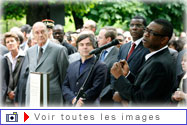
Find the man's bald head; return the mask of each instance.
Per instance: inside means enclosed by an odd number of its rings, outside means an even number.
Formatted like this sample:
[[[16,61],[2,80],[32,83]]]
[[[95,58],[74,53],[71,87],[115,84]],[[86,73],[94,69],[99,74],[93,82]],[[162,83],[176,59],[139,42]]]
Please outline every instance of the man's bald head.
[[[48,33],[47,28],[45,24],[41,22],[36,22],[33,26],[33,30],[32,28],[33,32],[32,31],[33,35],[37,42],[39,46],[43,46],[47,41],[48,37]]]
[[[53,30],[58,30],[56,29],[64,31],[64,27],[62,25],[58,24],[54,26]]]
[[[94,33],[96,30],[96,22],[92,20],[88,20],[84,23],[83,28],[83,30],[92,30]]]

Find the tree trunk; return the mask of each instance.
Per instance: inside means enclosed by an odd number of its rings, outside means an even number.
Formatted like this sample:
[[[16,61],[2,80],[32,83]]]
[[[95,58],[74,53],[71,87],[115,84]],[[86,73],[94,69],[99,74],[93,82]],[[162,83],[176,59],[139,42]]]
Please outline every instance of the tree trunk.
[[[32,26],[35,22],[39,21],[43,21],[42,20],[50,17],[49,16],[50,9],[48,4],[45,4],[39,5],[35,3],[31,3],[33,4],[29,4],[28,6],[26,18],[26,23]]]
[[[83,18],[76,15],[76,12],[72,11],[72,13],[74,20],[75,24],[75,28],[78,29],[82,28],[83,24]]]

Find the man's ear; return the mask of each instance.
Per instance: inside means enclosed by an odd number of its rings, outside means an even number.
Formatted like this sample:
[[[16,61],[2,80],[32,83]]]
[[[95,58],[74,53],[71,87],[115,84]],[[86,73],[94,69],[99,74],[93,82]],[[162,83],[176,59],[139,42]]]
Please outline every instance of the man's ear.
[[[96,32],[96,28],[94,26],[92,29],[93,32]]]
[[[161,38],[163,39],[161,43],[163,46],[167,45],[169,41],[169,37],[167,36]]]
[[[20,46],[20,40],[17,41],[18,47]]]
[[[111,37],[108,37],[107,39],[107,43],[111,42],[112,41]]]

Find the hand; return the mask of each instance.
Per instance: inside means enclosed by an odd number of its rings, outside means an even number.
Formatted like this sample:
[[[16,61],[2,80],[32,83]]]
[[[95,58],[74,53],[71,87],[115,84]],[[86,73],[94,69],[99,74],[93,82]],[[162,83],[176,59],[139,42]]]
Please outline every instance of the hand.
[[[81,98],[77,101],[77,105],[76,103],[75,107],[82,107],[84,104],[83,100],[85,99]]]
[[[126,100],[122,100],[121,103],[123,107],[128,107],[129,102]]]
[[[76,101],[76,96],[74,99],[73,97],[72,103],[73,105]]]
[[[77,105],[76,103],[75,107],[82,107],[84,103],[83,100],[85,99],[81,98],[77,101]],[[72,104],[74,104],[76,101],[76,97],[72,100]]]
[[[120,62],[115,62],[112,67],[110,73],[111,71],[111,73],[117,80],[122,74],[123,76],[123,70],[121,65]]]
[[[15,96],[14,91],[10,91],[8,94],[8,98],[11,100],[13,100]]]
[[[185,99],[185,93],[181,91],[174,91],[176,92],[172,95],[172,99],[177,101],[181,101],[181,100]]]
[[[129,66],[126,60],[120,60],[121,66],[122,64],[123,71],[123,75],[126,76],[127,76],[127,75],[129,72]]]
[[[124,100],[120,97],[119,92],[115,92],[113,96],[113,100],[116,102],[117,102],[121,103],[123,107],[128,107],[128,101]]]
[[[119,92],[115,92],[112,99],[116,102],[120,102],[119,103],[123,100],[122,99],[119,94]]]

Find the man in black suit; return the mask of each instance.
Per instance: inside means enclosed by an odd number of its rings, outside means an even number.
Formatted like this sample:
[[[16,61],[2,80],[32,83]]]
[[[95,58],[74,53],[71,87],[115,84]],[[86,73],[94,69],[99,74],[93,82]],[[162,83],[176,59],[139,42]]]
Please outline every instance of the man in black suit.
[[[53,37],[61,43],[61,45],[65,46],[66,47],[68,51],[68,55],[70,55],[78,51],[77,50],[74,46],[73,46],[65,41],[64,38],[64,29],[62,25],[58,24],[54,26],[53,31]]]
[[[142,66],[145,61],[145,55],[149,53],[149,50],[143,46],[142,38],[143,36],[144,30],[147,24],[145,18],[141,16],[136,16],[131,19],[129,27],[130,27],[130,33],[132,37],[133,41],[127,43],[121,46],[120,51],[119,49],[118,61],[121,60],[126,60],[129,66],[130,71],[136,76],[137,74],[138,69]],[[119,92],[115,92],[113,99],[117,102],[121,102],[122,101],[118,93]],[[132,48],[133,50],[133,44],[134,45],[134,49],[131,53]],[[126,103],[122,103],[123,105]],[[128,100],[126,99],[125,99],[126,101]],[[127,102],[126,104],[128,104]]]
[[[167,44],[172,35],[173,31],[173,28],[171,24],[166,20],[161,19],[157,19],[157,20],[152,21],[145,29],[143,37],[143,45],[150,50],[151,53],[145,56],[145,60],[146,60],[144,64],[139,70],[136,78],[135,77],[133,81],[133,78],[132,72],[129,72],[129,67],[127,62],[125,61],[116,62],[113,66],[111,70],[111,72],[116,79],[117,79],[114,85],[114,87],[119,93],[119,94],[122,98],[126,98],[130,101],[132,105],[152,104],[159,105],[169,104],[175,80],[175,69],[172,67],[175,65],[173,60],[170,54],[168,49]]]

